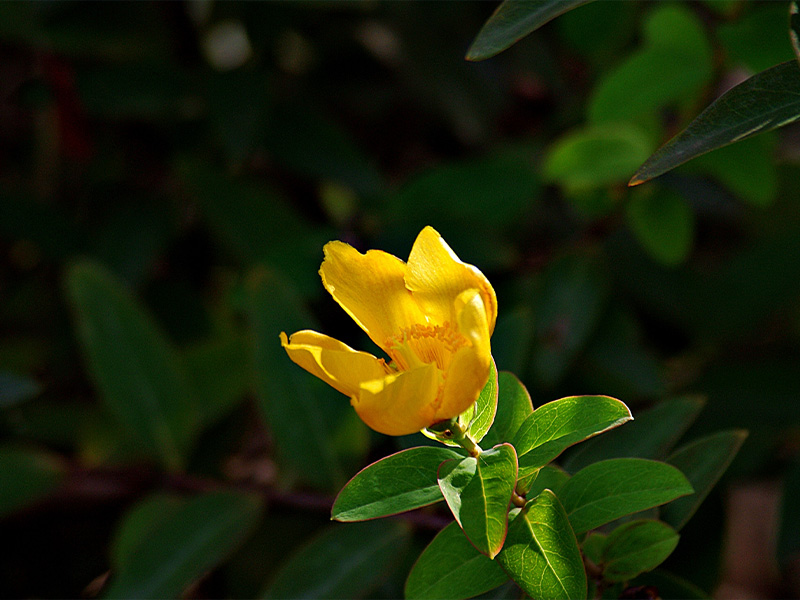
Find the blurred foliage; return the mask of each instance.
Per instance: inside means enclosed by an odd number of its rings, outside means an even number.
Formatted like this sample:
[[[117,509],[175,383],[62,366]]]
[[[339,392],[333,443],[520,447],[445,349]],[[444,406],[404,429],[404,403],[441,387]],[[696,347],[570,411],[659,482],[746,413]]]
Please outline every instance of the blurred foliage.
[[[796,512],[800,423],[800,138],[793,125],[712,152],[632,191],[625,184],[644,160],[729,88],[762,70],[793,59],[788,2],[597,2],[573,9],[488,61],[470,64],[463,57],[496,6],[488,3],[351,2],[0,3],[0,431],[0,531],[16,548],[0,570],[7,596],[401,597],[412,562],[447,520],[439,505],[409,515],[407,520],[326,527],[335,491],[365,464],[423,439],[390,440],[365,429],[342,396],[313,381],[284,356],[277,334],[311,326],[363,349],[370,343],[323,291],[317,276],[323,244],[332,238],[405,256],[421,226],[434,225],[464,261],[479,266],[497,288],[500,315],[492,342],[498,369],[517,373],[537,406],[564,395],[616,395],[653,427],[640,431],[654,457],[666,452],[685,432],[723,448],[708,460],[724,462],[746,428],[751,435],[707,503],[717,508],[729,486],[778,479],[785,490],[776,558],[775,596],[800,596],[796,577],[800,531]],[[725,515],[690,520],[665,572],[643,581],[667,594],[696,594],[684,577],[711,592],[719,582]],[[568,471],[590,463],[591,454],[624,457],[626,429],[564,457]],[[312,556],[323,573],[297,572],[290,556]],[[674,507],[674,527],[697,507]],[[666,423],[657,415],[663,400],[673,403]],[[683,440],[669,462],[694,451]]]

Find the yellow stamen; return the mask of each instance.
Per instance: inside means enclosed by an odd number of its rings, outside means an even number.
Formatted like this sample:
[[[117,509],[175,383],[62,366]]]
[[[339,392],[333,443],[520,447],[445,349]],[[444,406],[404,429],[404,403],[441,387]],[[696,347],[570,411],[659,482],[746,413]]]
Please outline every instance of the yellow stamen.
[[[446,320],[442,325],[430,325],[416,324],[407,328],[403,328],[399,334],[389,338],[384,346],[398,370],[406,370],[429,363],[435,363],[440,370],[446,371],[452,356],[458,349],[469,345],[468,340],[459,332],[451,326]]]

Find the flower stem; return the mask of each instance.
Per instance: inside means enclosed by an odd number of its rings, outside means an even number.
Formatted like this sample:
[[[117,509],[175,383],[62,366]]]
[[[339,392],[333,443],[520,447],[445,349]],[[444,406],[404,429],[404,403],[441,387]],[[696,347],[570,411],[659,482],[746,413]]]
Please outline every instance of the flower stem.
[[[471,456],[476,457],[482,453],[482,450],[478,444],[470,438],[468,434],[458,423],[457,419],[453,419],[451,430],[452,434],[451,442],[452,441],[468,451]]]

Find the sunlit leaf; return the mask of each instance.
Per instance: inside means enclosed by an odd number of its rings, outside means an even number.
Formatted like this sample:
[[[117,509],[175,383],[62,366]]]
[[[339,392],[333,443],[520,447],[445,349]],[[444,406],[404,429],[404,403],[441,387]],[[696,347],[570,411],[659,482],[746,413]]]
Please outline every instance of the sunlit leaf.
[[[467,433],[472,440],[477,443],[481,442],[493,424],[498,407],[498,375],[494,360],[492,360],[490,367],[490,374],[487,382],[481,392],[474,406],[474,413],[468,426]]]
[[[715,149],[760,133],[784,126],[800,118],[800,66],[797,61],[788,61],[753,76],[725,93],[707,108],[683,131],[666,143],[642,165],[630,180],[629,185],[638,185],[658,176],[695,157]]]
[[[513,373],[501,371],[498,377],[498,385],[499,389],[497,411],[493,424],[483,441],[485,445],[490,447],[506,441],[511,441],[522,423],[534,411],[530,395],[525,387]]]

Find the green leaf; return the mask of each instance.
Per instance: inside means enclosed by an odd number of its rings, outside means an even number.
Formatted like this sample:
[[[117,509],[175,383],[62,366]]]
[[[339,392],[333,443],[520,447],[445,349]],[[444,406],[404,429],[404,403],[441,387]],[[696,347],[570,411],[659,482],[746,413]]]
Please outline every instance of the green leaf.
[[[632,194],[626,208],[626,221],[641,245],[652,258],[663,265],[671,267],[678,265],[685,261],[692,249],[695,221],[693,212],[684,198],[673,190],[659,187],[643,190],[651,193]]]
[[[624,427],[591,440],[577,448],[563,463],[564,468],[572,473],[598,461],[613,458],[629,457],[655,459],[664,459],[673,446],[694,421],[704,405],[704,399],[694,396],[681,396],[660,402],[655,406],[636,415],[635,419]]]
[[[457,523],[453,522],[440,531],[418,558],[409,574],[405,587],[405,599],[410,600],[454,600],[470,598],[489,591],[509,580],[508,576],[499,563],[478,552],[465,536]]]
[[[467,433],[472,440],[479,444],[493,424],[498,407],[498,375],[494,360],[491,361],[489,379],[482,390],[475,404],[474,413],[467,429]]]
[[[800,553],[800,462],[794,464],[786,476],[783,485],[781,500],[777,546],[777,556],[781,566],[785,566]]]
[[[114,551],[115,556],[123,560],[115,572],[105,596],[111,598],[134,598],[177,597],[190,584],[228,557],[250,533],[260,518],[262,507],[260,499],[254,496],[233,492],[214,492],[188,500],[168,517],[154,525],[152,509],[148,518],[142,516],[141,509],[130,514],[136,523],[123,522],[121,528],[127,549]],[[137,534],[132,529],[136,524],[140,526],[138,543],[134,538]]]
[[[532,366],[537,382],[548,388],[555,387],[565,375],[578,354],[582,350],[597,327],[609,296],[609,286],[601,264],[593,256],[567,255],[552,262],[545,273],[542,286],[536,299],[535,310],[533,361]]]
[[[59,486],[65,474],[65,467],[55,456],[41,452],[9,447],[0,448],[0,517],[31,504],[43,498]]]
[[[628,584],[632,586],[653,586],[658,590],[661,598],[679,598],[687,600],[703,600],[711,598],[710,594],[706,593],[696,585],[672,573],[661,569],[658,569],[652,572],[642,574]],[[715,5],[718,1],[714,0]]]
[[[549,21],[573,8],[587,3],[592,0],[504,0],[484,25],[472,43],[466,55],[466,59],[472,61],[480,61],[491,57],[501,52]]]
[[[662,107],[692,98],[712,76],[712,51],[702,24],[689,8],[677,5],[656,6],[649,14],[644,26],[645,46],[604,77],[595,88],[589,107],[589,120],[594,123],[607,122],[628,122],[644,114],[653,114]]]
[[[267,270],[256,270],[251,275],[247,285],[245,302],[253,333],[255,376],[259,407],[274,438],[279,463],[290,478],[298,478],[307,484],[318,488],[329,489],[341,486],[346,480],[345,473],[349,470],[343,454],[337,450],[336,440],[341,433],[347,431],[349,436],[366,434],[365,426],[359,422],[346,397],[291,362],[281,345],[279,336],[282,331],[290,333],[304,329],[319,329],[290,282]]]
[[[530,395],[525,387],[513,373],[501,371],[498,377],[498,386],[499,390],[496,416],[491,427],[483,440],[486,445],[491,447],[503,442],[512,440],[523,421],[534,411]]]
[[[534,497],[538,495],[547,488],[557,494],[570,476],[564,470],[552,465],[547,465],[536,471],[533,471],[529,481],[524,481],[522,477],[519,477],[518,488],[522,488],[526,495]]]
[[[661,509],[661,519],[679,530],[686,524],[730,464],[747,436],[747,432],[743,430],[730,430],[712,434],[681,447],[667,458],[667,462],[682,471],[694,488],[695,494],[671,503]]]
[[[333,505],[331,515],[333,519],[340,521],[359,521],[392,515],[411,510],[434,503],[443,499],[437,480],[437,468],[446,460],[463,458],[458,452],[440,447],[417,447],[395,453],[368,466],[353,477],[339,493]]]
[[[197,427],[197,410],[193,405],[186,377],[176,352],[163,333],[120,281],[98,264],[86,261],[74,264],[67,273],[67,290],[74,309],[75,323],[89,370],[107,406],[129,433],[138,439],[147,453],[160,459],[168,469],[178,469],[183,464]]]
[[[587,580],[578,544],[563,506],[551,491],[545,490],[527,505],[512,522],[505,545],[497,560],[520,587],[534,599],[568,599],[572,600],[587,597]]]
[[[630,123],[619,123],[611,124],[603,123],[576,130],[562,137],[549,149],[543,164],[543,176],[546,180],[563,186],[567,194],[583,193],[598,188],[623,183],[650,154],[653,146],[649,136]]]
[[[630,411],[625,404],[616,399],[605,396],[578,396],[559,399],[546,404],[537,409],[523,422],[514,438],[513,444],[519,455],[520,468],[531,469],[543,466],[555,458],[570,446],[627,422],[632,419]]]
[[[747,11],[740,14],[737,18],[720,23],[716,30],[716,34],[726,55],[736,64],[743,64],[751,73],[756,73],[793,58],[792,45],[787,43],[786,35],[787,17],[787,8],[785,2],[757,2],[743,6]]]
[[[626,523],[617,528],[608,536],[603,553],[603,576],[607,581],[616,582],[626,581],[643,572],[652,570],[659,565],[670,555],[677,545],[680,537],[674,529],[661,521],[643,519]]]
[[[4,371],[0,373],[0,409],[18,404],[38,395],[41,391],[41,386],[35,381],[27,377]]]
[[[125,568],[131,561],[135,561],[141,545],[151,536],[156,535],[159,529],[175,517],[188,501],[177,496],[163,493],[155,493],[136,503],[126,514],[115,532],[110,552],[111,565],[116,570]]]
[[[276,574],[262,597],[285,599],[309,599],[359,598],[367,596],[394,565],[403,552],[409,540],[409,530],[403,523],[395,521],[372,521],[329,527],[291,555]]]
[[[575,474],[562,488],[559,495],[576,534],[580,534],[621,517],[660,505],[693,492],[690,483],[678,469],[666,463],[636,458],[621,458],[607,460],[592,464]]]
[[[456,520],[471,543],[482,553],[493,559],[502,547],[506,536],[508,521],[508,509],[517,478],[517,456],[513,446],[509,444],[501,444],[474,457],[448,460],[441,464],[438,473],[439,487]]]
[[[797,61],[788,61],[755,75],[728,91],[707,108],[683,131],[666,143],[642,165],[630,180],[629,185],[638,185],[662,174],[702,154],[760,133],[781,127],[800,118],[800,66]]]

